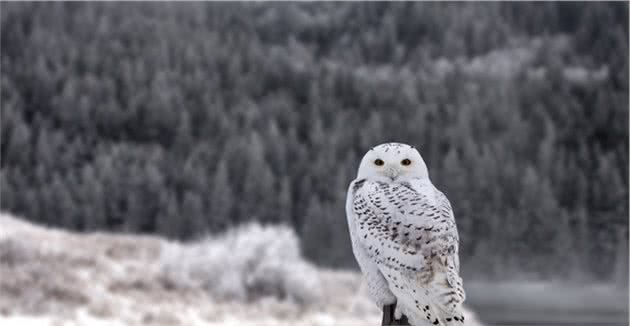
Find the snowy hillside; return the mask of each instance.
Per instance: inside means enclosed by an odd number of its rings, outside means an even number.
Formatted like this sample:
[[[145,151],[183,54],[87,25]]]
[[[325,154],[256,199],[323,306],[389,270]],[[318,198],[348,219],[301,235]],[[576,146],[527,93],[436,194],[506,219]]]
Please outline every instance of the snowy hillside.
[[[1,325],[45,325],[61,323],[65,325],[285,325],[380,325],[380,313],[366,297],[359,273],[319,269],[302,259],[297,238],[290,229],[282,227],[267,227],[256,224],[246,225],[217,237],[210,237],[189,244],[175,243],[156,237],[93,233],[84,235],[40,227],[7,215],[0,215],[0,318]],[[465,319],[473,321],[474,317],[470,314]]]

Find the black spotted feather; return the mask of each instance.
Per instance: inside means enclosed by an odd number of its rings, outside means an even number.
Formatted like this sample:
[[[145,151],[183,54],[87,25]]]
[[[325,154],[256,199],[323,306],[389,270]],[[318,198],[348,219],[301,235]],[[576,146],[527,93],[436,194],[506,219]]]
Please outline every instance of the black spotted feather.
[[[390,290],[396,297],[399,307],[413,325],[436,324],[446,325],[464,322],[461,305],[465,298],[462,281],[459,276],[458,235],[454,218],[450,204],[446,197],[432,185],[428,179],[416,179],[408,182],[396,183],[373,182],[364,180],[355,181],[351,203],[354,214],[356,238],[367,254],[367,258],[374,262],[384,277]]]

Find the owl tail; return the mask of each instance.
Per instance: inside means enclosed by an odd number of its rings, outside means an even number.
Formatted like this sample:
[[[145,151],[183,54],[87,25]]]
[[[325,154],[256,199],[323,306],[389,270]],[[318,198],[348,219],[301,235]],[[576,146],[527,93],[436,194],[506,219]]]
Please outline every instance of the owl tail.
[[[396,305],[397,304],[390,304],[392,305],[387,305],[383,307],[383,313],[382,326],[397,325],[410,325],[406,315],[402,315],[401,319],[396,319],[395,315]]]
[[[451,312],[446,313],[429,305],[425,305],[419,309],[421,310],[411,313],[409,318],[410,324],[408,325],[419,326],[429,326],[440,325],[445,326],[464,325],[464,319],[463,314],[454,314]]]
[[[431,305],[428,307],[432,315],[437,316],[437,322],[433,318],[433,325],[462,325],[465,319],[462,311],[461,304],[465,298],[465,294],[461,286],[461,278],[451,271],[448,271],[440,276],[434,278],[430,285],[430,299]]]
[[[459,293],[456,287],[451,286],[447,282],[448,275],[445,273],[438,273],[431,281],[428,285],[430,289],[423,295],[419,290],[416,295],[412,295],[405,303],[407,308],[405,312],[408,313],[410,324],[414,326],[424,326],[439,325],[448,326],[463,325],[465,319],[462,312],[461,304],[464,293]]]

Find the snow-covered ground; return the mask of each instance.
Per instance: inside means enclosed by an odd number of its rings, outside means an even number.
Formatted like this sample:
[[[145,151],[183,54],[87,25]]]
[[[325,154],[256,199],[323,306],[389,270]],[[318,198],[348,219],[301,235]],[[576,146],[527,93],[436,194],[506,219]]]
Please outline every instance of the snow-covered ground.
[[[101,233],[81,234],[41,227],[0,213],[0,325],[287,325],[380,325],[380,311],[367,299],[360,274],[354,272],[319,269],[306,261],[300,256],[298,239],[290,229],[282,227],[266,227],[255,224],[246,225],[222,235],[185,244],[168,241],[158,237],[107,234]],[[474,320],[474,316],[468,312],[467,320]]]
[[[361,276],[355,272],[318,268],[301,258],[297,236],[288,228],[276,226],[245,225],[219,236],[209,237],[190,243],[171,242],[159,237],[97,233],[81,234],[37,226],[5,214],[0,214],[0,325],[281,325],[380,325],[380,312],[367,297]],[[569,286],[556,283],[483,283],[467,282],[468,303],[479,315],[491,323],[562,324],[580,323],[618,325],[627,324],[627,288],[608,285]],[[466,325],[480,325],[477,317],[467,310]]]

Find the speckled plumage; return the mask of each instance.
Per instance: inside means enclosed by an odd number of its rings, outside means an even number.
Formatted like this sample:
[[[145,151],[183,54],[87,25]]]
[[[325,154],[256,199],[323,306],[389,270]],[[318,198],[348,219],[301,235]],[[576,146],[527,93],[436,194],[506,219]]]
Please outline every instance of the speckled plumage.
[[[450,203],[443,193],[436,189],[428,178],[425,165],[417,151],[408,145],[390,143],[376,147],[364,157],[358,178],[351,183],[348,192],[346,209],[354,254],[366,278],[370,294],[379,307],[397,302],[397,309],[407,317],[412,325],[452,325],[464,323],[461,305],[465,298],[462,281],[459,276],[458,235]],[[402,158],[410,156],[419,166],[414,170],[395,166]],[[363,166],[364,162],[369,165],[375,157],[385,160],[383,167],[367,167],[367,173]],[[386,169],[393,169],[401,172],[391,172]]]

